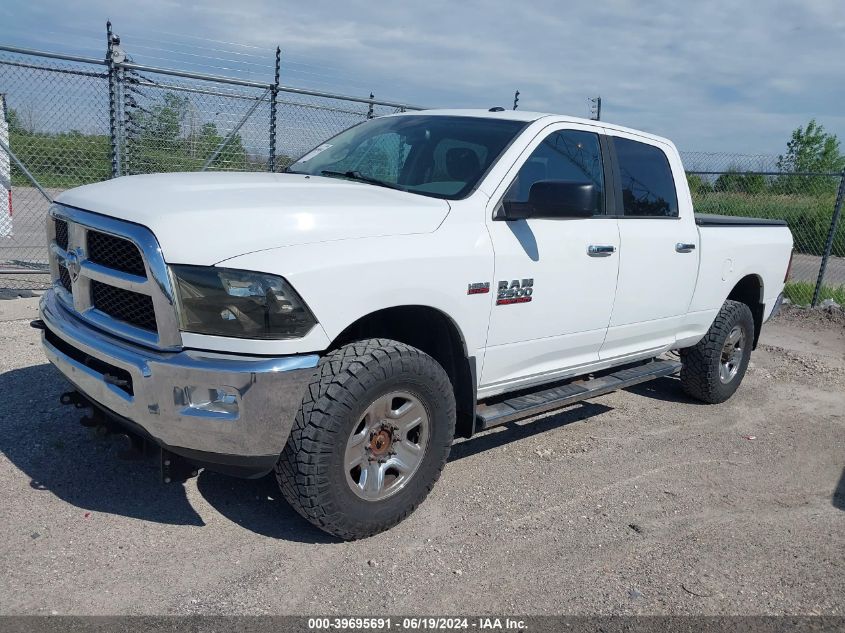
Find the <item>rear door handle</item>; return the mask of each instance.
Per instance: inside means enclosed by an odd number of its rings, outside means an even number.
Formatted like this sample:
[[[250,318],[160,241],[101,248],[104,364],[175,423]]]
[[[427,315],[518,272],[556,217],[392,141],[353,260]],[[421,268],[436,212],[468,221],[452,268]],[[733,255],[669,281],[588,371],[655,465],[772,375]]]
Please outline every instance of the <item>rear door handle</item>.
[[[612,245],[589,245],[587,251],[588,255],[592,257],[607,257],[611,255],[616,251],[616,247]]]
[[[688,253],[693,251],[697,246],[693,243],[676,243],[675,248],[676,252],[681,253]]]

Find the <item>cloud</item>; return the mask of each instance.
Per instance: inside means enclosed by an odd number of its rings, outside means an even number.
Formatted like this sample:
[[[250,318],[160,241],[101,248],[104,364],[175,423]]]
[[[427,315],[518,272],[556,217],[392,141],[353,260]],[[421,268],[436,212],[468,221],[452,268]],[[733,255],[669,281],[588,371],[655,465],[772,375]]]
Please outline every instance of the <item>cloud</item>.
[[[687,151],[781,152],[791,130],[815,116],[829,129],[845,137],[844,94],[841,61],[845,56],[845,5],[836,0],[791,0],[774,4],[762,0],[679,3],[671,0],[629,1],[446,2],[396,3],[255,0],[191,2],[153,0],[141,4],[90,2],[83,8],[52,0],[18,6],[4,18],[0,39],[22,44],[44,38],[43,31],[52,32],[53,50],[96,45],[105,17],[110,15],[127,49],[137,60],[159,65],[193,64],[192,69],[220,72],[221,65],[270,79],[272,51],[278,43],[283,49],[283,82],[361,95],[373,90],[379,97],[433,106],[468,107],[509,106],[515,89],[521,90],[521,108],[585,116],[587,96],[602,95],[605,120],[666,135]],[[262,60],[248,56],[266,55],[266,71]],[[192,50],[194,58],[178,53]]]

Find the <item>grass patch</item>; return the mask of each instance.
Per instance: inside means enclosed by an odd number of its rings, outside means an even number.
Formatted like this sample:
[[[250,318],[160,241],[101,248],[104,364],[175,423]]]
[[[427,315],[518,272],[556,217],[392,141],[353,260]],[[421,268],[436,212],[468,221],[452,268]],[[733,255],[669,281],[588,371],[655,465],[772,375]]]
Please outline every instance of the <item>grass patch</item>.
[[[790,281],[785,284],[784,291],[784,295],[793,303],[799,305],[808,305],[811,303],[815,287],[814,283],[802,281]],[[819,303],[827,299],[832,299],[841,305],[845,305],[845,286],[832,286],[822,285],[819,295]]]
[[[693,194],[694,210],[699,213],[786,220],[792,233],[797,252],[815,255],[822,255],[831,223],[836,193],[822,192],[817,195],[795,194],[778,194],[767,192],[756,194],[711,191]],[[845,222],[840,222],[834,240],[832,254],[838,256],[845,256]]]

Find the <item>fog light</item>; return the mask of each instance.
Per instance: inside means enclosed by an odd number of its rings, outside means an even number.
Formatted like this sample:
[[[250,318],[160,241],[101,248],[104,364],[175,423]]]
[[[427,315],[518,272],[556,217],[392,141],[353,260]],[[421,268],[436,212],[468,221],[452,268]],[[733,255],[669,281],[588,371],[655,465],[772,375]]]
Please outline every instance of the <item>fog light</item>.
[[[229,387],[213,387],[187,386],[174,389],[174,399],[176,404],[187,407],[183,410],[184,414],[190,415],[192,411],[196,414],[203,412],[220,415],[227,418],[237,418],[239,407],[237,391]]]

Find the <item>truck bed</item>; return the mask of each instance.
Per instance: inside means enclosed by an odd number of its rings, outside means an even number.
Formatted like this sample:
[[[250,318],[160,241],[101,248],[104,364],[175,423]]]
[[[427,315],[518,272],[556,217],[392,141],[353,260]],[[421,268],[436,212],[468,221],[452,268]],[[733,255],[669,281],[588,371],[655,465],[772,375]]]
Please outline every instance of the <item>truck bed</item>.
[[[758,218],[735,216],[728,216],[709,214],[704,214],[694,213],[695,221],[698,226],[787,226],[786,220]]]

